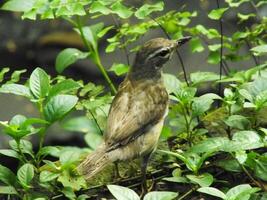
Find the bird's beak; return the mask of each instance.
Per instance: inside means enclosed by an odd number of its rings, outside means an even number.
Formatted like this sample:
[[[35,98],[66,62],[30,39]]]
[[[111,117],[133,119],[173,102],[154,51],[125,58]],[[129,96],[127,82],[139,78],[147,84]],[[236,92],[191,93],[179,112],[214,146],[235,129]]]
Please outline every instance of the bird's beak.
[[[192,37],[191,36],[188,36],[181,38],[176,41],[176,46],[178,47],[184,44],[190,40],[191,40]]]

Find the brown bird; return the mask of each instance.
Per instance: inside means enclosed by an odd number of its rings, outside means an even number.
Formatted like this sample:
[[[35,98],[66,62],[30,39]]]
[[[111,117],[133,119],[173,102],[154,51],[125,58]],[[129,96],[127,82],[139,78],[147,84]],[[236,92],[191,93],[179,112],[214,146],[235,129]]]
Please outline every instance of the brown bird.
[[[168,109],[168,94],[163,83],[162,72],[162,67],[170,58],[176,48],[188,41],[192,37],[185,37],[177,41],[160,38],[155,38],[145,43],[137,53],[134,63],[127,75],[125,79],[121,84],[115,97],[112,102],[107,121],[107,127],[104,136],[104,143],[94,152],[89,154],[87,158],[78,166],[78,172],[83,175],[88,179],[96,174],[108,164],[112,162],[130,160],[138,157],[142,158],[141,172],[143,177],[142,187],[146,191],[146,169],[150,155],[156,148],[159,137],[163,126],[164,118],[166,117]]]

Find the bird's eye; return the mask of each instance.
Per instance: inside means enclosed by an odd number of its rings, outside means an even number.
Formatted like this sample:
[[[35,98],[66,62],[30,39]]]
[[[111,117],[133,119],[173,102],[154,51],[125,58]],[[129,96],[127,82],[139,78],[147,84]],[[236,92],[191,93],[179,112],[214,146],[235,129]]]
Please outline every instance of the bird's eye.
[[[169,54],[169,50],[164,50],[160,51],[157,55],[157,56],[164,57]]]

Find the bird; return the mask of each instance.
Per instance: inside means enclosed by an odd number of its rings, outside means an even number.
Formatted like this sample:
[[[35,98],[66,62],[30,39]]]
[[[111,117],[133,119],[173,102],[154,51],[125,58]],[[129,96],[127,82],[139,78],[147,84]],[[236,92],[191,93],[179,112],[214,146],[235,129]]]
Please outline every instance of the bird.
[[[146,170],[150,156],[156,149],[165,118],[167,114],[168,110],[169,97],[163,81],[162,70],[164,64],[171,58],[174,51],[192,38],[189,36],[176,40],[157,38],[151,39],[142,46],[137,53],[133,64],[122,83],[119,86],[118,91],[111,104],[107,120],[107,125],[104,134],[104,141],[95,151],[91,153],[78,165],[77,169],[79,174],[83,175],[87,181],[103,169],[106,165],[120,161],[131,160],[135,158],[141,158],[142,190],[147,193],[146,180]]]

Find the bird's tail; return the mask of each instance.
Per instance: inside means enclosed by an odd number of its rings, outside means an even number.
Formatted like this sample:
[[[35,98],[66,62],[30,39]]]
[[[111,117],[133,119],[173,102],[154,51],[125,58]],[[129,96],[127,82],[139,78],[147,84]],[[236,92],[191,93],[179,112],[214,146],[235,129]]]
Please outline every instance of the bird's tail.
[[[79,165],[77,169],[79,174],[83,175],[85,178],[87,180],[94,176],[95,175],[100,171],[107,165],[111,162],[110,157],[109,159],[109,154],[106,152],[105,145],[102,145],[95,151],[89,154],[83,162]]]

